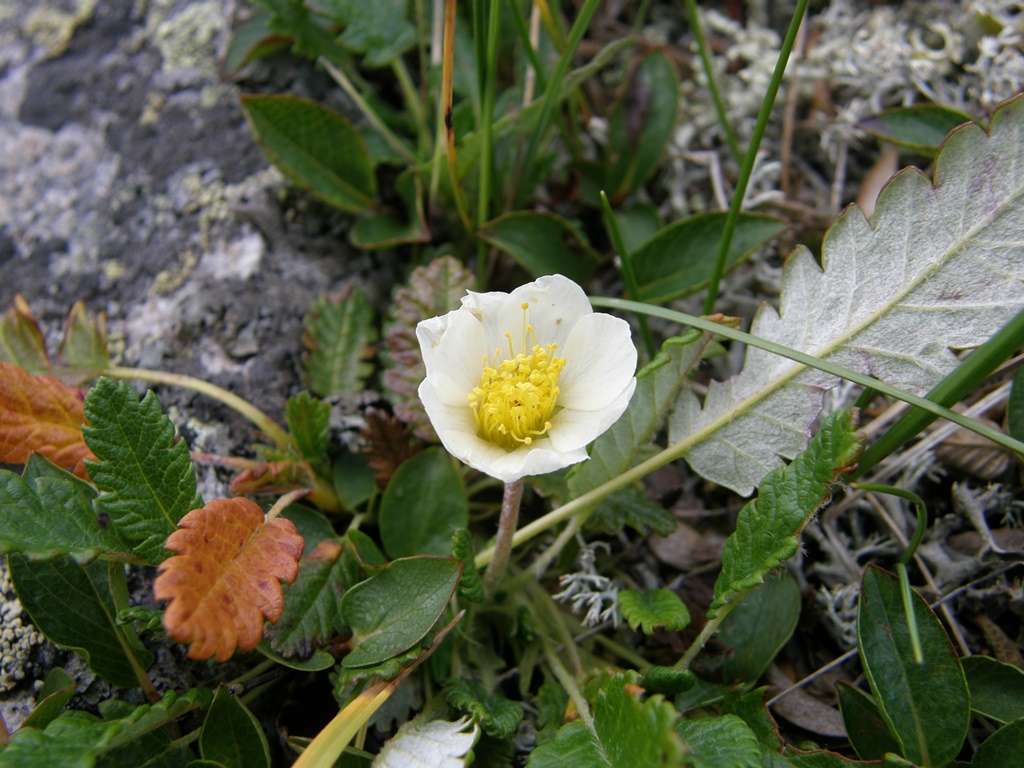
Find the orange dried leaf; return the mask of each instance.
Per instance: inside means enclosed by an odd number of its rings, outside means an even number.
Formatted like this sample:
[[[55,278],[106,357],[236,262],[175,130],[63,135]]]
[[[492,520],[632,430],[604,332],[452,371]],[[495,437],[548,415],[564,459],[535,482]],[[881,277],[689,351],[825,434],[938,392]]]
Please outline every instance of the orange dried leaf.
[[[291,521],[281,518],[265,521],[263,512],[255,503],[243,498],[214,500],[179,520],[179,529],[168,537],[165,548],[179,554],[162,562],[154,586],[155,598],[170,601],[164,615],[164,625],[171,637],[181,643],[191,643],[188,653],[189,658],[227,660],[237,648],[243,651],[252,650],[262,637],[263,618],[275,624],[283,610],[283,594],[280,581],[293,583],[305,542]]]
[[[82,425],[85,419],[83,391],[70,387],[49,376],[31,375],[17,365],[0,362],[0,463],[23,464],[32,453],[38,453],[59,466],[72,469],[77,476],[87,478],[83,460],[96,458],[85,444],[82,433]]]

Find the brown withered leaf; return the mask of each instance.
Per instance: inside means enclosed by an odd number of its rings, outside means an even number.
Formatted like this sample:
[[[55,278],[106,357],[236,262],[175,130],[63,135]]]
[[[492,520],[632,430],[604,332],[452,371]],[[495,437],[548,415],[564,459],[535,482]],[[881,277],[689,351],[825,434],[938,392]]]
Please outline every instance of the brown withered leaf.
[[[0,362],[0,463],[23,464],[32,453],[38,453],[59,466],[71,469],[78,476],[87,478],[83,460],[96,458],[83,441],[82,428],[84,420],[84,398],[82,390],[70,387],[49,376],[32,375],[13,363]]]
[[[264,462],[257,467],[243,470],[231,481],[230,491],[238,496],[258,493],[271,494],[281,494],[295,489],[311,487],[311,479],[305,465],[289,460]]]
[[[368,458],[368,465],[377,472],[376,481],[379,488],[384,488],[399,465],[421,451],[422,447],[402,421],[380,409],[368,408],[365,413],[366,426],[361,433],[367,444],[363,451]]]
[[[251,651],[262,638],[263,618],[275,624],[282,614],[284,601],[280,581],[293,582],[298,572],[298,562],[304,548],[304,541],[291,521],[281,518],[265,521],[263,512],[255,503],[243,498],[214,500],[182,517],[177,530],[168,537],[165,548],[178,554],[162,562],[154,586],[154,596],[160,600],[170,600],[164,615],[164,625],[170,636],[178,642],[191,643],[187,656],[194,659],[216,657],[217,661],[226,661],[237,649]]]

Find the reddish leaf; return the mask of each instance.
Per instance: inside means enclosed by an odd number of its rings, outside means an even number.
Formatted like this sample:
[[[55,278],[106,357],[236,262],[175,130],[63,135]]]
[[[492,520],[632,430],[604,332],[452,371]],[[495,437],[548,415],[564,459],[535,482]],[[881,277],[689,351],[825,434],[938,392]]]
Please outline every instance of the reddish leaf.
[[[368,442],[363,451],[368,458],[368,465],[377,472],[376,479],[378,487],[384,488],[399,465],[422,450],[422,446],[415,440],[407,427],[403,422],[380,409],[368,408],[365,414],[367,425],[362,431],[363,438]]]
[[[283,594],[280,581],[294,582],[305,543],[291,521],[280,517],[265,522],[263,512],[255,503],[243,498],[213,501],[183,517],[177,530],[168,537],[165,548],[179,554],[162,562],[153,588],[156,599],[170,601],[164,615],[164,626],[175,641],[191,643],[187,656],[196,660],[215,656],[218,661],[226,661],[237,648],[243,651],[252,650],[262,637],[263,618],[275,624],[283,611]]]
[[[87,478],[84,459],[95,460],[94,456],[84,442],[81,428],[84,421],[83,391],[70,387],[51,377],[32,375],[13,364],[0,362],[0,463],[23,464],[32,453],[38,453],[59,466],[73,469],[76,475]]]
[[[239,496],[258,493],[279,495],[292,490],[311,487],[311,478],[305,465],[289,460],[265,462],[256,467],[244,470],[233,479],[230,486],[231,492]]]

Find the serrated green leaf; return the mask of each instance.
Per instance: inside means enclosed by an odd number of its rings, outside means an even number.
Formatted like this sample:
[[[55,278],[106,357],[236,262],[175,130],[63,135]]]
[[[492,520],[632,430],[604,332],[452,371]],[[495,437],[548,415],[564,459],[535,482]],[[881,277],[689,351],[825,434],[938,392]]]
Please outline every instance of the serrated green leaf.
[[[971,708],[973,712],[993,719],[1001,723],[1006,723],[1024,716],[1024,671],[1013,665],[1001,662],[986,656],[974,655],[961,660],[970,693]]]
[[[319,0],[319,6],[346,27],[338,41],[352,52],[366,55],[362,62],[369,68],[385,67],[416,44],[416,30],[408,17],[408,8],[405,0],[380,0],[372,5],[359,0]]]
[[[655,589],[644,592],[628,589],[619,592],[618,599],[619,610],[627,624],[635,631],[639,626],[644,634],[650,635],[659,629],[670,631],[680,631],[690,623],[690,613],[686,606],[674,592],[666,589]]]
[[[508,738],[515,734],[521,724],[524,713],[520,705],[496,693],[489,692],[476,680],[454,678],[448,680],[444,686],[444,693],[449,705],[458,711],[472,715],[487,734],[499,738]]]
[[[675,298],[691,294],[707,286],[714,268],[717,251],[725,227],[726,213],[716,211],[689,216],[664,228],[634,251],[631,256],[639,288],[638,300],[653,303],[663,303]],[[771,238],[781,233],[788,226],[783,220],[764,214],[745,212],[740,214],[726,260],[726,270],[730,271]]]
[[[359,667],[378,664],[407,650],[424,637],[441,616],[453,593],[461,570],[461,563],[451,558],[429,557],[413,557],[395,560],[373,576],[349,589],[342,601],[342,619],[352,629],[351,652],[341,660],[344,667]]]
[[[690,757],[693,768],[720,768],[725,765],[734,768],[761,768],[761,750],[755,734],[742,719],[734,715],[728,714],[718,717],[706,717],[689,720],[683,719],[676,724],[676,730],[692,751]]]
[[[854,412],[847,410],[830,414],[806,449],[787,466],[773,470],[762,481],[758,498],[745,505],[738,514],[735,532],[728,537],[722,553],[722,568],[714,587],[715,598],[708,610],[708,618],[715,618],[724,606],[737,600],[763,581],[766,574],[794,555],[799,547],[799,535],[804,525],[831,497],[832,489],[841,474],[853,467],[863,448],[862,437],[855,432],[856,422]]]
[[[87,370],[100,370],[108,367],[110,363],[107,343],[106,314],[101,311],[93,318],[89,317],[83,302],[76,302],[65,322],[57,354],[63,364],[69,367]]]
[[[971,763],[971,768],[1005,768],[1019,763],[1021,756],[1024,751],[1024,719],[1018,719],[1006,724],[985,740],[978,748]]]
[[[373,308],[365,292],[357,286],[352,285],[333,296],[321,296],[313,305],[304,319],[305,334],[304,341],[308,351],[304,366],[307,383],[314,394],[321,397],[351,395],[362,391],[366,379],[374,369],[369,361],[377,336]]]
[[[609,115],[605,187],[611,198],[633,194],[657,168],[663,151],[674,129],[679,106],[678,81],[673,66],[663,51],[658,50],[647,55],[633,72],[633,76]]]
[[[130,688],[138,686],[138,680],[133,671],[133,662],[144,670],[152,663],[152,657],[147,650],[133,650],[117,620],[108,577],[108,563],[96,562],[84,567],[65,557],[39,562],[30,562],[22,555],[8,555],[8,565],[20,602],[34,624],[51,642],[79,653],[85,658],[89,668],[114,685]]]
[[[838,700],[844,726],[853,749],[862,760],[875,760],[883,758],[887,752],[900,753],[900,745],[890,732],[873,699],[866,693],[840,680],[837,686]]]
[[[920,104],[891,109],[862,121],[859,126],[876,137],[930,156],[934,155],[950,131],[971,120],[970,116],[958,111],[932,104]]]
[[[527,764],[527,768],[563,768],[570,766],[613,768],[634,768],[638,766],[673,766],[682,764],[685,748],[674,727],[680,713],[660,695],[649,696],[641,700],[626,689],[626,685],[636,686],[639,676],[635,671],[616,675],[598,686],[593,702],[593,732],[580,722],[570,723],[560,728],[556,739],[534,750]]]
[[[465,487],[448,453],[441,448],[435,447],[423,451],[405,462],[395,471],[382,496],[379,517],[382,543],[388,555],[394,558],[425,554],[436,555],[448,555],[451,550],[451,538],[455,530],[468,526],[468,504],[465,493]]]
[[[344,211],[361,212],[371,208],[376,190],[376,182],[368,153],[361,137],[348,120],[330,108],[312,100],[290,96],[263,96],[247,95],[240,98],[241,105],[264,154],[287,177],[326,202]]]
[[[0,468],[0,554],[22,553],[32,560],[40,560],[68,554],[80,563],[89,562],[101,553],[117,549],[118,539],[100,526],[92,504],[98,495],[92,485],[32,454],[27,464],[24,478]],[[39,469],[44,463],[50,465],[49,471]]]
[[[303,392],[287,400],[285,415],[290,432],[295,439],[301,455],[310,462],[322,462],[327,450],[329,435],[329,420],[331,408],[330,404],[312,397],[308,392]]]
[[[657,359],[639,372],[636,389],[625,412],[612,427],[595,440],[590,450],[590,460],[577,465],[569,474],[568,485],[571,498],[577,498],[639,463],[664,421],[665,415],[686,383],[689,372],[699,361],[711,337],[706,334],[691,334],[666,340]],[[636,521],[666,532],[671,516],[663,519],[648,507],[644,508],[646,513],[637,518],[637,505],[622,504],[616,509],[605,501],[594,514],[602,530],[616,534],[630,519],[619,516],[633,514]]]
[[[870,564],[864,573],[857,620],[860,657],[877,706],[900,745],[903,756],[918,764],[943,765],[956,757],[962,747],[970,722],[970,701],[964,673],[957,656],[940,622],[920,595],[912,591],[912,600],[924,661],[919,664],[914,659],[899,583],[896,577]]]
[[[47,352],[45,339],[36,318],[23,298],[19,295],[15,297],[14,306],[0,318],[0,362],[12,363],[32,374],[41,374],[50,372],[52,367]]]
[[[725,695],[722,707],[723,713],[736,715],[744,721],[767,751],[774,753],[781,751],[783,744],[777,725],[766,705],[768,687],[762,687],[746,692],[738,692],[735,687]]]
[[[777,578],[769,578],[745,596],[741,603],[732,610],[719,627],[718,639],[728,649],[721,659],[721,664],[715,671],[715,680],[731,685],[737,681],[749,683],[757,680],[792,636],[799,620],[802,602],[800,588],[791,574],[784,570]]]
[[[202,758],[216,762],[228,768],[257,768],[270,765],[269,747],[262,729],[254,717],[240,700],[223,688],[219,688],[208,711],[199,736],[199,747]]]
[[[460,595],[471,602],[478,603],[484,599],[484,593],[479,573],[475,565],[475,549],[470,531],[466,528],[457,528],[452,536],[451,545],[451,555],[462,563],[463,570],[458,583],[458,590]]]
[[[597,265],[597,254],[579,231],[569,222],[556,214],[528,211],[520,211],[507,214],[488,222],[477,230],[478,237],[511,256],[534,277],[555,274],[562,274],[577,282],[585,282]]]
[[[414,427],[415,434],[425,440],[436,440],[436,435],[426,415],[418,396],[418,387],[426,375],[415,331],[416,325],[423,320],[445,314],[457,308],[468,290],[475,286],[475,276],[453,257],[444,256],[412,271],[406,285],[396,290],[391,303],[390,317],[385,330],[387,352],[383,380],[386,389],[390,392],[395,416]]]
[[[174,425],[162,412],[156,395],[150,390],[140,403],[130,384],[101,378],[89,392],[85,402],[85,413],[90,425],[82,428],[86,443],[100,461],[86,463],[90,477],[103,494],[94,502],[97,509],[108,514],[116,530],[133,548],[134,553],[151,565],[160,564],[169,554],[162,546],[185,514],[202,506],[203,502],[197,491],[196,478],[186,442],[176,440]]]
[[[602,500],[586,522],[589,528],[611,535],[616,535],[628,526],[642,534],[652,532],[660,536],[669,536],[676,528],[676,521],[672,514],[659,503],[649,500],[641,488],[633,487],[626,487],[611,493]]]
[[[298,575],[292,584],[283,586],[284,609],[279,621],[266,627],[264,636],[269,637],[272,649],[286,657],[297,656],[304,659],[312,655],[318,647],[323,647],[331,637],[344,631],[345,625],[341,618],[341,603],[347,586],[340,546],[334,551],[314,551],[299,563]]]
[[[101,720],[92,715],[79,711],[66,712],[48,724],[45,729],[22,728],[14,733],[8,746],[0,750],[0,768],[94,768],[100,759],[191,711],[208,705],[211,698],[208,689],[193,689],[181,697],[170,691],[156,704],[139,706],[126,717],[114,720]]]

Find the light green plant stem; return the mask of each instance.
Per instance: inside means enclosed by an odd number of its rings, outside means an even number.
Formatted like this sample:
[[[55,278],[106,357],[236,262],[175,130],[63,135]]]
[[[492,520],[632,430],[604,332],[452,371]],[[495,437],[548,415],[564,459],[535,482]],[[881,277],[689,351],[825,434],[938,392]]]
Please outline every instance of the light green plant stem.
[[[116,621],[116,613],[126,609],[130,607],[126,578],[125,567],[123,563],[108,560],[107,565],[108,581],[115,610],[115,614],[112,618],[118,640],[137,680],[148,701],[152,704],[162,699],[137,658],[135,645],[141,645],[131,624],[118,625]]]
[[[425,156],[430,134],[426,115],[419,92],[415,86],[403,59],[399,57],[392,62],[391,68],[402,92],[404,101],[416,124],[419,141],[420,155]]]
[[[408,163],[413,165],[417,162],[415,152],[405,142],[392,132],[344,73],[324,57],[320,57],[318,61],[353,101],[373,127],[378,132],[388,145]]]
[[[698,317],[663,308],[620,299],[592,297],[590,302],[595,306],[648,314],[703,330],[766,350],[803,364],[849,380],[909,403],[960,425],[1012,450],[1024,453],[1024,444],[989,427],[922,398],[845,368],[821,360],[812,356]],[[611,493],[636,481],[653,471],[683,456],[690,448],[708,438],[731,419],[733,415],[727,415],[712,422],[614,478],[519,529],[513,538],[513,548],[578,514],[585,520],[597,503]],[[479,552],[474,562],[478,568],[486,566],[494,555],[493,547]]]
[[[755,163],[758,151],[769,120],[776,96],[808,5],[808,0],[798,0],[796,10],[784,41],[758,116],[742,165],[723,231],[703,310],[704,314],[712,314],[717,300],[720,282],[725,268],[729,250]]]
[[[533,166],[537,152],[550,125],[559,92],[570,67],[574,55],[590,23],[600,4],[600,0],[586,0],[571,29],[566,46],[547,84],[543,98],[540,116],[519,163],[517,185]],[[517,193],[516,205],[519,202]]]
[[[445,7],[442,70],[442,109],[443,131],[451,187],[459,217],[466,231],[472,233],[474,228],[458,173],[456,142],[453,120],[453,78],[455,27],[457,18],[456,7],[456,0],[446,0]]]
[[[546,638],[542,638],[543,649],[545,658],[552,672],[564,689],[575,706],[581,720],[590,731],[595,731],[593,716],[586,700],[573,677],[559,660],[550,643]]]
[[[511,15],[529,62],[529,66],[533,69],[536,87],[542,91],[546,89],[547,80],[537,52],[531,42],[528,27],[517,2],[513,2],[509,4]]]
[[[501,3],[493,0],[485,5],[489,8],[488,17],[485,58],[483,68],[483,75],[480,123],[481,147],[479,173],[479,185],[477,201],[477,226],[481,227],[489,221],[490,215],[491,186],[494,166],[492,125],[496,91],[498,42],[501,11]],[[486,290],[488,259],[487,260],[488,245],[482,240],[477,241],[477,279],[478,289],[482,291]]]
[[[678,670],[689,669],[693,661],[718,629],[725,618],[742,600],[742,596],[738,596],[735,600],[720,608],[715,618],[708,620],[698,636],[680,659],[673,667]]]
[[[200,393],[222,403],[246,418],[277,444],[281,449],[295,448],[294,438],[262,411],[247,401],[236,395],[208,382],[188,376],[166,372],[117,366],[112,366],[97,373],[113,379],[142,381],[179,387]]]
[[[636,301],[640,301],[640,291],[633,266],[631,254],[626,246],[610,203],[605,192],[601,190],[600,194],[605,224],[611,238],[613,246],[620,257],[622,265],[622,273],[631,298]],[[641,333],[649,360],[655,357],[657,350],[646,316],[640,314],[639,318]]]
[[[720,122],[724,130],[729,148],[734,158],[738,163],[742,161],[742,155],[735,134],[728,118],[714,74],[707,42],[701,27],[696,0],[686,0],[685,4],[688,22],[694,37],[698,45],[699,54],[706,77],[710,94]]]
[[[628,647],[616,641],[604,634],[597,634],[593,636],[595,641],[620,658],[634,665],[637,671],[643,674],[650,670],[654,665],[639,654]]]
[[[502,505],[493,555],[482,580],[482,584],[485,594],[492,595],[504,576],[508,565],[513,544],[513,536],[515,532],[524,488],[523,480],[519,479],[505,485]]]

